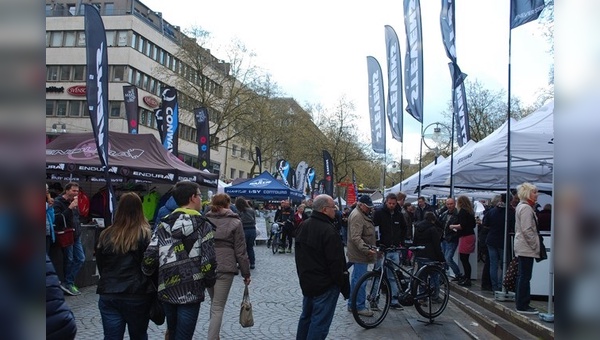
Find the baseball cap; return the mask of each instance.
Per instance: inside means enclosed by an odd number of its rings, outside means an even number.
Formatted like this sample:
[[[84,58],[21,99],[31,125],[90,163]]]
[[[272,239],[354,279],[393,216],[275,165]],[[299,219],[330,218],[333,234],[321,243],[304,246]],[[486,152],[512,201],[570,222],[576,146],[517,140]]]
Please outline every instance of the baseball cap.
[[[364,204],[370,208],[374,207],[373,206],[373,203],[370,197],[371,196],[365,195],[361,195],[358,200],[359,202]]]

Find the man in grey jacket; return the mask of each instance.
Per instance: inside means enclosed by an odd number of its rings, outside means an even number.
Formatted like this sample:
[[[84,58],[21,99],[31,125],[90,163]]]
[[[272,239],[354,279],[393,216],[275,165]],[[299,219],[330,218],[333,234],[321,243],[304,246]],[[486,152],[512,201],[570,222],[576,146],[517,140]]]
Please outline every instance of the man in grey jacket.
[[[377,253],[364,245],[368,245],[375,246],[376,240],[375,229],[371,217],[373,206],[371,198],[366,195],[361,195],[358,200],[357,207],[351,213],[348,219],[348,237],[347,252],[348,262],[353,263],[353,269],[351,279],[351,292],[360,278],[360,277],[365,274],[369,263],[375,263]],[[373,312],[365,306],[366,294],[364,290],[357,295],[356,306],[359,314],[365,316],[373,316]],[[351,311],[352,299],[348,299],[348,310]]]

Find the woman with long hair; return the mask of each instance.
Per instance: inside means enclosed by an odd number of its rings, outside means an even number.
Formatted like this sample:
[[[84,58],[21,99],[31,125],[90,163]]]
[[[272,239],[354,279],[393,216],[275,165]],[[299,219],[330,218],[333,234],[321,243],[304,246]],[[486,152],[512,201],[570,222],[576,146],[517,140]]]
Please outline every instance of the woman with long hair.
[[[205,214],[209,221],[216,227],[214,233],[215,248],[217,263],[216,273],[217,277],[215,285],[207,289],[211,298],[210,317],[208,332],[208,339],[211,340],[219,339],[220,331],[224,310],[234,277],[240,270],[246,286],[250,283],[250,271],[243,227],[239,215],[230,210],[231,199],[228,194],[220,193],[212,196],[211,203],[211,210]]]
[[[246,245],[246,249],[247,253],[250,263],[250,269],[255,269],[255,258],[254,245],[256,238],[256,217],[255,212],[244,197],[241,196],[236,198],[235,202],[235,206],[242,222]]]
[[[120,197],[113,224],[101,232],[96,250],[96,260],[100,276],[96,293],[100,295],[98,304],[101,316],[104,333],[104,339],[123,339],[126,325],[131,339],[148,339],[147,331],[149,320],[148,312],[155,289],[151,282],[151,278],[143,274],[141,269],[143,254],[151,240],[151,233],[150,226],[143,214],[142,202],[139,196],[133,192],[127,192]]]
[[[467,196],[462,195],[457,198],[458,220],[458,224],[453,224],[449,226],[451,230],[458,232],[459,238],[459,243],[458,248],[460,261],[464,270],[464,278],[458,282],[459,285],[464,286],[471,286],[471,266],[469,260],[469,255],[475,251],[476,238],[474,231],[476,224],[475,216],[473,206],[470,200]]]

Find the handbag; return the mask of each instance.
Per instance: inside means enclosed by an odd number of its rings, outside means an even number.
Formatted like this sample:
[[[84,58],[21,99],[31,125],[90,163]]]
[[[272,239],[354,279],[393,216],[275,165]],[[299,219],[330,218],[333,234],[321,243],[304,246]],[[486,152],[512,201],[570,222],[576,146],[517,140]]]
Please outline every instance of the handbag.
[[[548,258],[547,253],[547,251],[543,241],[543,236],[538,234],[539,239],[540,251],[540,256],[537,258],[535,258],[535,261],[538,262],[542,261]]]
[[[154,278],[151,278],[151,282],[156,291],[153,295],[151,304],[148,312],[149,314],[149,319],[157,325],[162,325],[165,321],[165,316],[164,309],[162,304],[158,298],[158,293],[154,282]]]
[[[516,292],[516,282],[518,274],[518,258],[514,257],[509,264],[506,271],[506,275],[504,277],[503,281],[503,285],[506,289],[508,291]]]
[[[245,328],[248,327],[252,327],[254,324],[252,305],[249,299],[248,285],[246,283],[245,287],[242,301],[240,310],[240,314],[239,321],[241,326]]]
[[[56,230],[56,226],[54,231],[55,233],[55,239],[57,244],[62,248],[68,247],[73,245],[74,243],[74,233],[75,229],[73,228],[66,228],[67,224],[66,223],[66,219],[64,215],[60,214],[61,217],[62,215],[64,229],[60,230]]]

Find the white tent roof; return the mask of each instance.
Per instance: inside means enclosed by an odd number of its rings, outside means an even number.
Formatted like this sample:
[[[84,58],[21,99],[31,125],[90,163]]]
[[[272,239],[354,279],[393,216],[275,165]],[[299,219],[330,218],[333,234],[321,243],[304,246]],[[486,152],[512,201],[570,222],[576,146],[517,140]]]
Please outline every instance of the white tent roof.
[[[419,172],[417,172],[401,182],[390,188],[385,189],[384,192],[385,195],[390,192],[396,193],[402,191],[407,194],[411,194],[414,193],[419,183]],[[430,163],[421,170],[421,182],[423,183],[424,174],[430,170],[436,165],[434,161]],[[445,161],[445,158],[442,156],[438,156],[437,163],[438,165]]]

